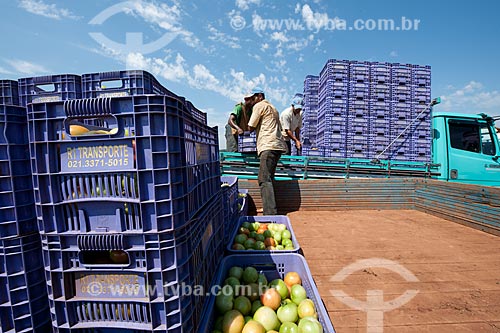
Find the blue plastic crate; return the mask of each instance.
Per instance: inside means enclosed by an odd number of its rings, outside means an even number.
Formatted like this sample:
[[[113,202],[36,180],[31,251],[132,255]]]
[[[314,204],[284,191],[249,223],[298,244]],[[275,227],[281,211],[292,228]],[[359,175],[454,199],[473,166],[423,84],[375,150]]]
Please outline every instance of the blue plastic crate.
[[[337,148],[334,144],[329,145],[328,143],[324,148],[324,152],[323,157],[325,157],[346,158],[346,151],[345,144],[339,144],[337,145],[341,148]]]
[[[246,250],[236,250],[232,249],[233,241],[237,234],[238,230],[242,223],[246,222],[275,223],[284,224],[291,233],[291,238],[293,245],[293,250],[251,250],[252,256],[253,254],[276,253],[299,253],[301,250],[298,240],[293,231],[292,225],[289,218],[287,216],[279,215],[274,215],[272,216],[241,216],[235,226],[231,231],[229,241],[227,244],[226,251],[230,254],[246,254],[251,253]]]
[[[256,153],[257,151],[257,147],[256,132],[254,131],[252,132],[245,132],[241,135],[238,135],[238,150],[239,152],[252,153]]]
[[[412,83],[414,85],[422,87],[430,87],[431,85],[431,79],[429,78],[413,78]]]
[[[391,96],[389,92],[372,92],[372,93],[370,96],[370,102],[374,102],[372,101],[379,102],[383,102],[390,103],[391,101]]]
[[[0,105],[13,105],[17,106],[21,103],[19,103],[19,98],[18,83],[17,81],[4,79],[5,80],[0,80]]]
[[[0,238],[14,237],[27,235],[38,231],[34,202],[32,176],[30,163],[26,112],[26,108],[12,105],[0,105],[0,212]]]
[[[301,277],[302,281],[302,285],[305,289],[308,297],[313,301],[318,315],[318,319],[323,326],[324,332],[335,333],[333,326],[329,318],[328,313],[321,298],[305,259],[300,255],[293,253],[284,253],[276,254],[260,254],[252,255],[244,254],[232,255],[224,258],[218,271],[214,285],[221,285],[227,276],[229,269],[233,266],[245,267],[250,266],[254,267],[265,275],[269,282],[277,278],[283,279],[287,272],[293,271],[298,273]],[[215,305],[215,295],[212,295],[207,301],[203,314],[202,324],[198,332],[201,333],[208,333],[212,332],[215,313],[214,307]]]
[[[0,240],[0,331],[5,332],[50,332],[50,316],[44,272],[40,239],[38,233],[24,236]]]
[[[186,105],[188,109],[195,119],[200,122],[204,124],[207,124],[207,114],[204,112],[195,107],[190,101],[186,101]]]
[[[225,239],[228,240],[232,230],[232,226],[236,223],[239,217],[238,202],[238,178],[235,176],[221,176],[221,190],[223,198],[224,220],[224,231]]]
[[[317,156],[322,157],[324,154],[324,150],[320,147],[311,147],[303,146],[302,151],[302,155],[305,156]]]
[[[63,74],[59,75],[54,75],[34,77],[21,78],[18,80],[19,84],[19,96],[21,105],[26,106],[30,103],[43,103],[68,100],[82,98],[82,85],[81,76],[72,74]]]
[[[416,104],[427,106],[430,102],[431,100],[431,96],[429,95],[415,95],[413,96],[412,97],[412,102]]]
[[[350,99],[349,102],[349,107],[354,108],[369,108],[370,104],[369,98],[365,98],[367,99],[359,99],[361,100],[355,99]]]
[[[44,232],[68,232],[73,233],[103,230],[122,232],[129,231],[167,231],[183,225],[207,202],[220,191],[220,176],[217,127],[212,128],[194,119],[181,101],[173,97],[148,95],[112,98],[74,100],[61,102],[31,104],[28,108],[30,149],[33,168],[35,197],[40,230]],[[108,132],[91,135],[71,135],[68,124],[75,122],[87,124],[102,124]]]
[[[219,197],[199,212],[190,225],[171,233],[149,234],[141,234],[129,237],[136,240],[127,244],[126,235],[121,235],[124,239],[122,245],[118,242],[107,242],[104,235],[95,235],[94,241],[79,239],[76,246],[82,252],[90,248],[94,250],[109,250],[118,247],[126,251],[138,262],[142,261],[142,265],[127,267],[110,264],[80,265],[69,268],[55,268],[51,261],[47,267],[52,305],[53,324],[57,328],[124,328],[149,331],[184,332],[195,332],[200,321],[205,295],[189,292],[184,288],[201,288],[208,291],[224,253],[222,199]],[[44,254],[59,251],[64,258],[73,249],[68,245],[75,243],[74,236],[60,237],[59,246],[64,248],[57,249],[57,236],[47,236],[44,246]],[[88,238],[94,235],[81,235]],[[142,242],[137,241],[142,237]]]
[[[394,94],[407,94],[411,93],[413,86],[405,85],[400,85],[394,84],[392,85],[391,86],[391,92]]]
[[[394,106],[399,107],[401,106],[394,105],[395,104],[407,104],[409,105],[412,101],[412,96],[410,92],[404,93],[398,93],[393,91],[391,95],[391,98]]]
[[[329,59],[325,64],[321,71],[320,72],[320,81],[325,77],[332,73],[336,72],[345,73],[346,77],[348,76],[349,65],[349,61],[345,60]]]
[[[117,71],[82,74],[83,98],[116,97],[151,94],[161,95],[165,95],[173,97],[179,97],[161,85],[153,75],[146,71],[140,70],[125,70],[121,71]]]

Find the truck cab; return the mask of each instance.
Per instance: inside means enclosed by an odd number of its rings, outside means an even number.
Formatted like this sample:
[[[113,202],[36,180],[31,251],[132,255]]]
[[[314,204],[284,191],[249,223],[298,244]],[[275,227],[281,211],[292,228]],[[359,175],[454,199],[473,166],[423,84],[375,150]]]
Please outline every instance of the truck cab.
[[[452,182],[457,182],[495,186],[500,186],[500,147],[493,119],[485,114],[460,114],[456,113],[432,112],[432,127],[433,131],[432,150],[432,162],[439,165],[440,179]]]

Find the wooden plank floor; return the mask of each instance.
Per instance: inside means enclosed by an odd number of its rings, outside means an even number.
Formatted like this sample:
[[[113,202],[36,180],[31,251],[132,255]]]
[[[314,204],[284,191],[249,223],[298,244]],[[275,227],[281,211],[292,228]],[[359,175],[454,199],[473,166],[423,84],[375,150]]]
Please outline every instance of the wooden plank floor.
[[[288,214],[307,261],[337,333],[368,332],[500,332],[500,238],[474,229],[413,210],[383,211],[372,210],[358,211],[296,211]],[[366,304],[368,290],[378,290],[378,294],[382,293],[384,303],[393,300],[409,290],[418,290],[417,295],[407,303],[383,314],[383,319],[374,317],[368,320],[366,312],[354,309],[332,295],[332,290],[338,290]],[[393,267],[403,267],[416,277],[417,281],[409,282],[398,273],[383,267],[364,267],[341,279],[331,279],[345,267],[363,259],[369,259],[368,264],[375,266],[382,260],[389,260]]]

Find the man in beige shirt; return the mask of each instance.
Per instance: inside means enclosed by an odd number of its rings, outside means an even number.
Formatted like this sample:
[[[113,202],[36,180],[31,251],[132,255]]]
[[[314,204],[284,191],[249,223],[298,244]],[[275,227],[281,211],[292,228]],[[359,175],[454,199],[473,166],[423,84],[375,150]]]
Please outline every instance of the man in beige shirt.
[[[263,215],[276,215],[277,211],[273,183],[277,164],[282,154],[286,152],[287,148],[282,135],[282,130],[279,118],[279,114],[275,107],[265,99],[265,95],[261,88],[256,88],[253,90],[254,96],[254,105],[251,117],[248,125],[250,131],[256,130],[257,144],[257,152],[260,159],[260,165],[258,179],[263,205]]]

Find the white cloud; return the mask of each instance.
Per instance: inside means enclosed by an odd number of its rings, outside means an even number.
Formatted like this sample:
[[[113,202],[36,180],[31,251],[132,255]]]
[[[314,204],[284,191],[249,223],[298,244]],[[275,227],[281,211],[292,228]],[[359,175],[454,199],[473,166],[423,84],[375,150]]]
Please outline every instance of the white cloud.
[[[305,22],[308,29],[319,31],[320,29],[328,24],[330,19],[329,18],[327,13],[325,13],[313,12],[311,8],[308,4],[305,4],[302,8],[302,17]]]
[[[213,91],[217,91],[218,87],[220,87],[220,82],[205,66],[200,64],[196,64],[193,68],[193,72],[192,76],[188,78],[188,83],[192,86],[199,89],[205,89]]]
[[[261,48],[261,51],[265,52],[268,48],[269,50],[270,45],[268,43],[264,43],[263,45],[262,43],[260,50]]]
[[[127,56],[126,62],[128,68],[146,69],[155,75],[159,75],[170,81],[179,82],[189,78],[188,68],[183,57],[179,54],[176,55],[174,60],[172,61],[168,58],[164,59],[154,58],[147,58],[138,53],[132,53]]]
[[[0,67],[0,74],[8,75],[13,74],[12,72],[8,70],[3,67]]]
[[[390,52],[390,57],[398,57],[398,55],[397,51],[394,50]]]
[[[286,35],[282,32],[273,32],[271,35],[271,39],[274,41],[276,41],[284,43],[288,41],[290,41],[289,40]]]
[[[239,9],[244,10],[248,10],[252,4],[259,5],[260,5],[260,0],[236,0],[236,5]]]
[[[267,80],[265,74],[261,73],[254,77],[249,77],[243,72],[230,69],[229,74],[224,74],[219,78],[213,73],[205,65],[197,64],[191,67],[187,64],[184,58],[178,53],[175,57],[162,59],[156,58],[149,58],[139,53],[133,53],[120,60],[127,62],[127,68],[133,68],[146,70],[157,76],[170,81],[187,83],[190,87],[213,92],[235,101],[241,100],[242,96],[256,86],[262,87],[266,93],[266,97],[275,103],[279,102],[282,103],[289,99],[289,95],[284,88],[272,88],[273,83]],[[284,66],[287,62],[276,64]]]
[[[445,111],[472,113],[479,113],[481,112],[492,113],[492,115],[497,115],[500,108],[500,92],[496,90],[491,91],[487,91],[480,82],[471,81],[462,88],[451,92],[441,97],[442,103],[435,108]]]
[[[124,12],[130,15],[142,18],[145,21],[153,25],[153,27],[158,27],[167,32],[176,33],[185,44],[193,48],[201,50],[203,49],[203,43],[196,35],[182,26],[182,17],[183,13],[180,4],[177,0],[171,0],[171,5],[164,3],[157,4],[154,0],[149,2],[145,1],[128,1],[123,9]]]
[[[49,72],[46,68],[41,65],[40,65],[26,61],[17,59],[15,60],[5,59],[5,63],[6,62],[11,66],[18,72],[23,74],[32,75],[38,74],[45,73]]]
[[[165,30],[172,32],[182,32],[182,28],[180,24],[181,18],[181,12],[178,4],[174,2],[174,3],[171,7],[165,3],[157,4],[153,2],[137,1],[132,2],[128,2],[124,8],[123,11],[128,14],[141,17],[143,19],[147,22],[157,25]]]
[[[47,4],[42,1],[44,0],[20,0],[19,7],[22,8],[31,13],[49,18],[54,19],[60,20],[61,18],[78,19],[81,18],[74,15],[67,9],[57,7],[56,4]]]
[[[218,30],[214,27],[210,25],[209,24],[208,29],[208,30],[211,34],[211,36],[207,37],[212,41],[221,43],[233,49],[237,49],[241,48],[240,44],[239,43],[239,39],[236,37],[231,36]]]

